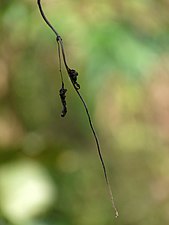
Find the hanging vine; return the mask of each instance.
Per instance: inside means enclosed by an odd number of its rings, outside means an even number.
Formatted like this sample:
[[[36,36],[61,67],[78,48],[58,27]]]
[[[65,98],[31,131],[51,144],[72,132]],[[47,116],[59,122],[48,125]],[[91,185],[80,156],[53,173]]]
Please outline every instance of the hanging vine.
[[[66,58],[63,42],[61,37],[54,27],[51,24],[45,15],[41,4],[41,0],[37,0],[37,2],[39,9],[40,13],[42,17],[46,23],[54,33],[56,38],[56,40],[58,47],[59,66],[59,70],[61,78],[61,88],[59,92],[60,97],[61,101],[63,107],[61,115],[63,117],[65,116],[67,112],[66,95],[67,89],[65,89],[65,86],[63,78],[62,69],[62,59],[66,70],[74,89],[79,97],[85,109],[88,118],[89,124],[95,140],[98,153],[101,163],[102,166],[105,179],[109,193],[112,205],[113,208],[115,212],[115,216],[118,217],[118,212],[116,207],[115,204],[111,188],[105,164],[103,158],[101,149],[97,135],[93,124],[92,121],[87,105],[85,101],[80,93],[80,86],[78,82],[77,83],[78,73],[76,70],[70,68],[68,65]]]

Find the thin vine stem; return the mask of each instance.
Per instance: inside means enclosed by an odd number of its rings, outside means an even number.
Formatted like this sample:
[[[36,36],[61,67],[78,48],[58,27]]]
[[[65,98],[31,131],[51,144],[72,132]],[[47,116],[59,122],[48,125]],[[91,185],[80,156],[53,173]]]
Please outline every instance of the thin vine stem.
[[[49,21],[45,15],[45,14],[42,7],[41,2],[41,0],[37,0],[37,5],[38,3],[39,10],[41,14],[41,15],[46,23],[51,29],[54,33],[55,33],[57,42],[59,42],[61,47],[63,58],[66,69],[68,69],[68,67],[65,54],[63,43],[61,36],[59,34]]]
[[[42,17],[46,23],[51,29],[55,34],[56,38],[56,40],[58,43],[59,64],[60,69],[62,84],[62,86],[63,90],[67,90],[65,92],[68,90],[64,89],[64,85],[63,80],[61,68],[60,52],[60,48],[61,46],[61,50],[64,64],[69,77],[74,89],[78,95],[85,109],[89,123],[89,124],[95,140],[98,153],[100,159],[104,174],[106,183],[108,188],[108,190],[112,204],[112,206],[115,211],[115,215],[117,218],[119,214],[117,208],[116,208],[113,196],[112,191],[107,173],[107,170],[104,161],[101,148],[99,143],[99,139],[98,138],[93,124],[92,121],[87,105],[85,101],[80,93],[79,88],[80,90],[80,86],[77,82],[77,78],[78,74],[75,70],[69,68],[69,66],[68,66],[65,53],[62,39],[60,35],[59,34],[46,17],[41,4],[41,0],[37,0],[38,7]]]
[[[62,71],[62,65],[61,61],[60,48],[59,41],[58,43],[58,51],[59,65],[59,70],[61,78],[62,85],[63,84],[64,84],[63,76]]]
[[[98,138],[93,124],[91,118],[87,105],[83,98],[78,90],[77,91],[75,87],[74,87],[77,93],[83,104],[87,114],[88,119],[92,132],[93,133],[97,148],[99,157],[102,165],[103,171],[105,177],[106,183],[108,187],[109,194],[111,199],[112,205],[115,211],[115,214],[116,218],[117,218],[119,214],[115,204],[113,195],[109,180],[107,173],[106,167],[104,161]]]

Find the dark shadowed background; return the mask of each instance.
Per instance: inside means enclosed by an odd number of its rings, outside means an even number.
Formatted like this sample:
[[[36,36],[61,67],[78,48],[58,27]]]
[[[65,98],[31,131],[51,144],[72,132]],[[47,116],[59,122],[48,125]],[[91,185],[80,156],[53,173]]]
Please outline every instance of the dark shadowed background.
[[[64,119],[60,117],[62,107],[59,99],[60,77],[58,70],[57,47],[54,36],[42,19],[39,13],[36,0],[0,0],[0,225],[124,225],[169,225],[169,219],[169,48],[169,0],[48,0],[42,0],[46,14],[63,38],[69,65],[79,71],[79,82],[81,86],[81,92],[87,102],[96,128],[99,136],[116,204],[120,214],[119,218],[115,219],[107,191],[101,166],[85,112],[65,73],[65,82],[68,89],[67,95],[68,113]]]

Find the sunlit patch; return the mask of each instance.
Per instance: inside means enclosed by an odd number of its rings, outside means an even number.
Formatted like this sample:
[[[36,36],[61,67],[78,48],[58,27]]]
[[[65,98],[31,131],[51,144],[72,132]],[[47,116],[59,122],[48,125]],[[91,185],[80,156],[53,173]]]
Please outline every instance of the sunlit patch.
[[[52,203],[56,198],[56,189],[54,192],[54,186],[49,176],[43,168],[39,165],[31,161],[19,161],[17,162],[8,164],[0,167],[0,191],[1,199],[0,199],[2,207],[3,214],[8,218],[14,223],[18,224],[19,223],[24,223],[28,221],[34,217],[34,216],[39,214],[46,210]]]

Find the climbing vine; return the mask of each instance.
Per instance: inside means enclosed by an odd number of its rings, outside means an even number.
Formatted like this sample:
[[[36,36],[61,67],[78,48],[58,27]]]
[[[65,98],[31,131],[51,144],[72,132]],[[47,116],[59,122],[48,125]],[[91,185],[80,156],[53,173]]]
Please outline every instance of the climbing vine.
[[[59,70],[61,78],[61,88],[59,92],[60,97],[62,104],[63,107],[61,115],[63,117],[66,115],[67,111],[66,96],[67,90],[65,87],[62,70],[62,63],[63,61],[66,70],[74,89],[79,97],[85,109],[88,118],[89,124],[95,140],[98,153],[100,159],[104,174],[110,197],[112,204],[112,206],[115,211],[115,216],[118,217],[118,213],[117,209],[115,205],[113,196],[106,168],[102,154],[102,151],[99,142],[90,114],[86,103],[80,92],[80,86],[78,82],[77,83],[78,73],[76,70],[70,68],[68,65],[64,48],[63,41],[61,37],[54,27],[51,24],[47,18],[44,12],[41,4],[41,0],[37,0],[37,2],[39,9],[40,13],[42,17],[46,23],[54,33],[56,38],[56,40],[58,47],[59,66]]]

